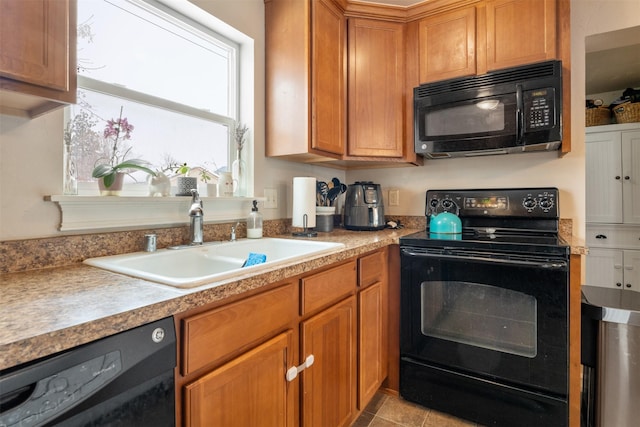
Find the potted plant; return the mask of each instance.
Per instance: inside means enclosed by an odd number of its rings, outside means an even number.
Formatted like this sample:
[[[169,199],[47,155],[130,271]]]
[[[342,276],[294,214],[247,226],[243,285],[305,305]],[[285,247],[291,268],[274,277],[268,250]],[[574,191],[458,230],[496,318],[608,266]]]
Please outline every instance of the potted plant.
[[[209,197],[217,197],[217,188],[218,174],[210,171],[204,167],[201,167],[199,173],[199,179],[202,183],[206,191],[206,195]]]
[[[122,188],[124,180],[124,175],[129,173],[134,170],[139,170],[149,174],[155,177],[155,172],[149,168],[149,163],[141,159],[126,159],[132,148],[125,145],[124,141],[131,139],[131,134],[134,128],[128,121],[126,117],[122,118],[123,108],[121,106],[119,118],[108,120],[103,135],[106,141],[112,140],[107,155],[107,162],[97,164],[92,171],[92,177],[98,178],[99,187],[102,195],[118,195]]]
[[[197,189],[197,178],[188,176],[191,169],[186,162],[176,167],[175,173],[179,175],[177,178],[177,191],[176,196],[191,196],[191,189]]]

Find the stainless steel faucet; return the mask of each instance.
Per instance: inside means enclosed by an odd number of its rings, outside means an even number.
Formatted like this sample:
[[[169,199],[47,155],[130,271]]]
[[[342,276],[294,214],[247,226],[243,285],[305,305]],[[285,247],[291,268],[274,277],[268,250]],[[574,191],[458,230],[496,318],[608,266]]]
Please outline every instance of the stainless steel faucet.
[[[203,244],[203,207],[202,202],[196,189],[191,189],[192,198],[191,205],[189,210],[190,222],[190,227],[191,245],[199,245]]]

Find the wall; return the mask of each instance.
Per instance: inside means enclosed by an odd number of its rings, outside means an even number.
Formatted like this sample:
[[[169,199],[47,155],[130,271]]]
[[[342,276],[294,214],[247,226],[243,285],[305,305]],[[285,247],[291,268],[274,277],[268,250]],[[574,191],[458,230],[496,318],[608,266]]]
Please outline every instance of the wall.
[[[264,188],[278,188],[279,209],[263,211],[266,218],[291,217],[291,181],[294,176],[315,176],[322,179],[329,179],[334,175],[350,184],[357,180],[372,180],[382,184],[385,190],[392,188],[400,189],[400,207],[387,207],[387,214],[424,215],[424,190],[431,188],[542,186],[557,186],[561,192],[561,217],[574,219],[574,227],[577,235],[584,236],[584,63],[585,54],[584,38],[589,35],[639,25],[640,16],[637,12],[637,0],[573,0],[571,4],[572,52],[572,152],[559,159],[556,152],[501,156],[473,159],[429,160],[424,167],[344,172],[314,166],[302,165],[274,159],[264,159],[264,0],[191,0],[195,4],[213,14],[253,38],[256,50],[254,91],[255,107],[253,111],[255,155],[255,195],[262,195]],[[44,195],[61,193],[62,159],[62,111],[55,111],[42,117],[32,120],[0,115],[0,241],[60,235],[57,229],[61,214],[55,204],[43,201]]]

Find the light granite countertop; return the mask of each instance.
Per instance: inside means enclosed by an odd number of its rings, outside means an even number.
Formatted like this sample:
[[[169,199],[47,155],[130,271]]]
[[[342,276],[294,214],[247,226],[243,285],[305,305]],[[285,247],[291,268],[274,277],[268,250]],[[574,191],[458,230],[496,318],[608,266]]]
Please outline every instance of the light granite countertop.
[[[384,230],[372,232],[360,232],[337,229],[330,233],[320,233],[316,240],[344,243],[345,247],[334,252],[309,257],[303,261],[294,261],[240,276],[190,289],[179,289],[115,273],[78,263],[67,266],[37,269],[23,272],[0,274],[0,369],[4,369],[46,356],[197,307],[229,298],[320,268],[399,242],[401,237],[421,230],[406,228],[397,230]],[[572,254],[585,254],[585,248],[565,238],[570,242]],[[289,235],[272,236],[293,238]]]
[[[320,233],[316,240],[344,243],[345,247],[329,254],[308,257],[303,261],[294,261],[268,269],[195,288],[182,290],[80,264],[0,275],[0,370],[80,345],[203,305],[221,300],[354,257],[379,248],[398,243],[400,237],[418,231],[414,228],[371,232],[354,232],[339,230],[329,233]]]

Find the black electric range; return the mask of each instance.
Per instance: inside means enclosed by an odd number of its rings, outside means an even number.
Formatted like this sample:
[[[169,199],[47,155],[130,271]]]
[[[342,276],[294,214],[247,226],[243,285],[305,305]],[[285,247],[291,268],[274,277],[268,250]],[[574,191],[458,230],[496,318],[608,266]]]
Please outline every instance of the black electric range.
[[[426,193],[427,230],[400,238],[401,275],[400,330],[400,393],[405,399],[476,423],[498,427],[568,426],[568,385],[569,277],[570,247],[559,237],[558,192],[556,188],[520,188],[515,189],[461,190],[431,190]],[[462,225],[460,234],[430,234],[429,222],[443,211],[458,215]]]

